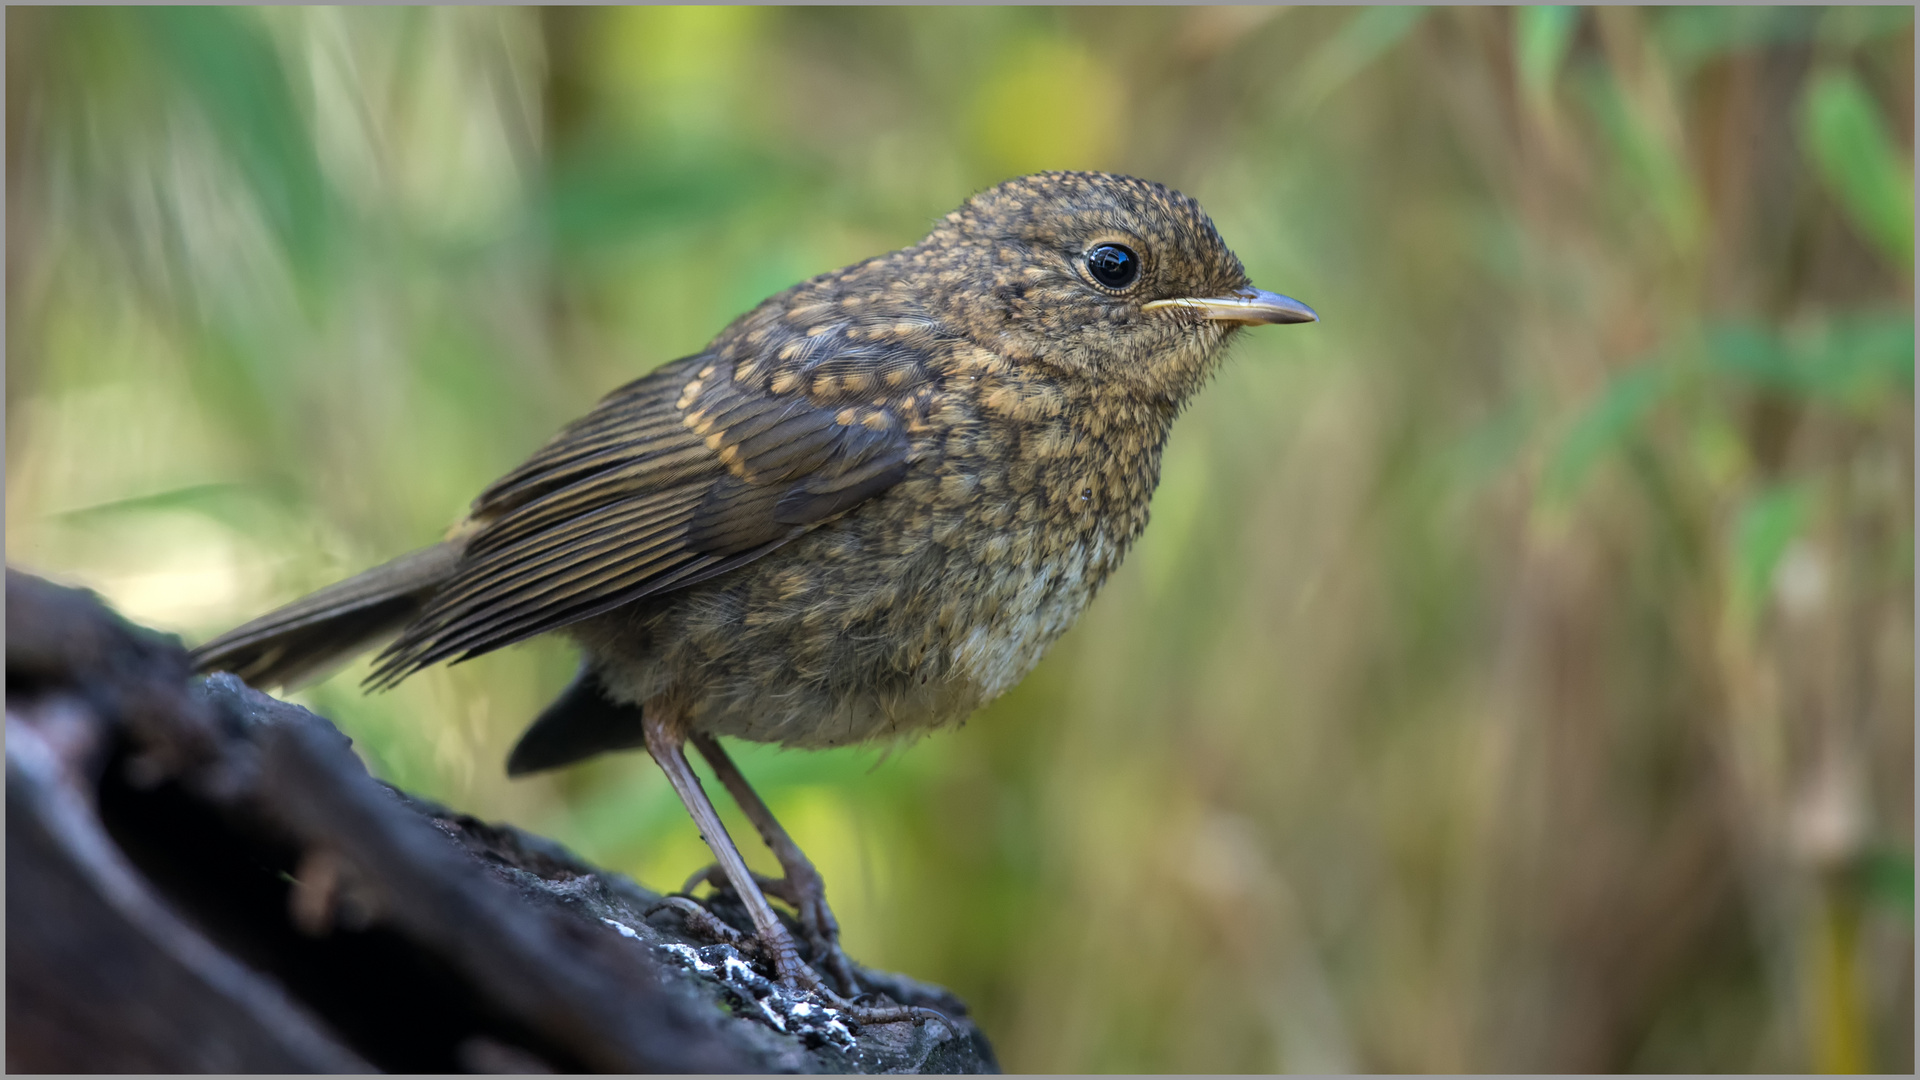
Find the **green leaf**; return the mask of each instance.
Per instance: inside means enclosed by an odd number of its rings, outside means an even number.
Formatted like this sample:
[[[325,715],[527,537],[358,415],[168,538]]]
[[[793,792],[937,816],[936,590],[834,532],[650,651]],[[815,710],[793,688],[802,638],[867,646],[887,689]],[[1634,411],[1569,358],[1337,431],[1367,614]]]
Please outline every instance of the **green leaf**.
[[[1911,919],[1915,900],[1915,868],[1912,853],[1879,846],[1862,853],[1854,868],[1855,878],[1863,895],[1868,899],[1902,911]]]
[[[1849,404],[1868,404],[1894,393],[1912,394],[1915,341],[1913,320],[1907,314],[1874,314],[1839,317],[1809,333],[1789,338],[1757,323],[1721,324],[1706,331],[1709,369],[1791,396]]]
[[[1785,344],[1771,328],[1757,324],[1742,323],[1712,327],[1706,333],[1709,367],[1773,389],[1797,393],[1803,388],[1799,365]]]
[[[1692,174],[1678,145],[1642,113],[1642,107],[1626,94],[1614,69],[1596,66],[1586,70],[1577,85],[1614,150],[1618,166],[1619,197],[1630,221],[1646,216],[1649,209],[1663,227],[1675,251],[1690,251],[1698,242],[1706,227],[1705,213]]]
[[[1607,455],[1620,449],[1674,384],[1672,369],[1664,364],[1646,364],[1617,374],[1579,417],[1547,467],[1542,484],[1543,493],[1549,500],[1564,501],[1576,496],[1594,467]]]
[[[267,510],[288,508],[295,499],[292,492],[255,484],[207,483],[193,485],[81,507],[63,512],[59,516],[76,524],[91,526],[94,522],[132,514],[184,511],[196,513],[237,530],[257,529]]]
[[[1851,71],[1833,70],[1816,76],[1808,85],[1801,116],[1801,140],[1815,168],[1855,228],[1905,274],[1912,272],[1914,228],[1913,179],[1910,154],[1896,144],[1874,99]]]
[[[1691,6],[1663,8],[1655,14],[1655,37],[1665,55],[1682,75],[1719,56],[1780,42],[1804,40],[1812,36],[1820,10],[1779,6],[1742,5],[1738,6]]]
[[[1553,84],[1570,48],[1579,18],[1579,8],[1565,6],[1530,6],[1521,8],[1516,13],[1515,36],[1515,63],[1524,95],[1538,107],[1550,101]]]
[[[699,164],[659,163],[633,152],[597,147],[557,164],[538,213],[555,245],[574,253],[631,242],[636,237],[692,221],[711,220],[766,190],[767,177],[778,174],[765,163],[736,153],[714,152]]]
[[[1850,397],[1870,396],[1896,387],[1911,395],[1914,383],[1915,326],[1911,313],[1899,315],[1859,316],[1833,321],[1814,355],[1810,384],[1839,396]]]
[[[245,177],[264,216],[295,266],[311,270],[319,259],[328,234],[328,192],[314,147],[276,49],[252,11],[221,7],[147,7],[138,12],[155,50],[175,77],[192,94]]]
[[[1816,36],[1820,42],[1843,48],[1859,47],[1884,36],[1902,31],[1910,32],[1914,17],[1914,7],[1904,5],[1854,5],[1825,8]]]
[[[1300,111],[1309,111],[1401,41],[1425,16],[1427,8],[1418,6],[1370,7],[1359,12],[1314,53],[1305,65],[1294,92],[1294,107]]]
[[[1780,561],[1792,539],[1800,532],[1808,513],[1811,499],[1805,490],[1793,485],[1781,485],[1769,489],[1751,499],[1740,511],[1734,526],[1732,561],[1732,599],[1738,610],[1756,614],[1762,607]]]

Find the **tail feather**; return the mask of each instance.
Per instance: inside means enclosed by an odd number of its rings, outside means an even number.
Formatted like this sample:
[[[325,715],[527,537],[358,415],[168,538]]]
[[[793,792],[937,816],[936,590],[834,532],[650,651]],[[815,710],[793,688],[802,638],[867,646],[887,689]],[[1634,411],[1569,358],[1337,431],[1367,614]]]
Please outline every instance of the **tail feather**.
[[[417,614],[456,570],[464,545],[451,541],[416,551],[318,591],[248,623],[193,650],[192,656],[197,672],[228,671],[255,687],[289,687],[313,680],[344,661],[394,635]]]

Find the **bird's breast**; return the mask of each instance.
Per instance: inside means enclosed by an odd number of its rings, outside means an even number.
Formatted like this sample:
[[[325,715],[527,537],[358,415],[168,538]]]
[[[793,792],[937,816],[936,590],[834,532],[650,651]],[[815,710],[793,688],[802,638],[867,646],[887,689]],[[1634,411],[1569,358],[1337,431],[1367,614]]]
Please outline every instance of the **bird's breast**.
[[[953,676],[970,684],[979,704],[985,704],[1013,687],[1035,667],[1046,651],[1078,618],[1116,562],[1114,548],[1108,537],[1095,533],[1035,562],[994,567],[982,575],[988,583],[979,599],[982,616],[947,644]]]
[[[968,594],[963,606],[973,618],[948,628],[944,643],[952,675],[974,686],[983,705],[1012,687],[1037,664],[1049,646],[1074,623],[1144,528],[1164,437],[1153,418],[1132,414],[1126,405],[1047,379],[1020,377],[1004,370],[983,377],[973,395],[973,424],[948,433],[945,457],[940,461],[936,519],[948,523],[935,538],[948,569],[943,578]]]

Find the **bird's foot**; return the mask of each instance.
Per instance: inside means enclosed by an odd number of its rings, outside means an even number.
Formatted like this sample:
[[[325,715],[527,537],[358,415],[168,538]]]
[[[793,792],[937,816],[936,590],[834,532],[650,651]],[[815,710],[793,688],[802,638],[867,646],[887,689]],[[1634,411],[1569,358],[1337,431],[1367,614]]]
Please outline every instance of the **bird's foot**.
[[[664,910],[673,910],[679,912],[692,930],[720,942],[738,947],[758,944],[757,940],[731,926],[689,897],[676,895],[666,897],[644,911],[642,918],[650,918],[654,913]]]
[[[824,886],[816,874],[797,881],[792,875],[774,879],[755,872],[754,881],[766,895],[781,900],[794,910],[799,929],[806,940],[810,960],[821,968],[832,981],[832,990],[841,995],[858,996],[861,989],[852,964],[839,945],[840,927],[825,899]],[[717,865],[710,865],[692,876],[681,891],[689,894],[703,882],[713,885],[716,892],[729,889],[730,885]]]
[[[784,925],[775,924],[772,933],[747,933],[737,929],[698,901],[686,895],[672,895],[664,898],[645,911],[643,918],[660,911],[672,910],[680,914],[692,932],[756,955],[771,965],[777,982],[790,988],[828,994],[839,1000],[839,996],[803,958],[798,945]],[[721,885],[709,899],[735,900],[735,894]],[[699,883],[697,877],[683,893]],[[762,879],[764,889],[771,879]]]
[[[842,995],[801,958],[793,938],[781,926],[777,941],[770,942],[763,936],[759,942],[763,950],[771,955],[777,974],[777,981],[787,987],[813,993],[858,1026],[911,1022],[917,1026],[930,1020],[940,1023],[952,1038],[961,1038],[960,1028],[953,1020],[936,1010],[920,1006],[862,1004],[875,995],[859,994],[851,999]],[[847,983],[853,984],[849,963],[835,942],[829,941],[826,957],[841,964]],[[815,942],[816,960],[820,957],[819,944]]]
[[[959,1027],[953,1020],[937,1010],[922,1006],[888,1005],[883,1006],[861,1005],[835,997],[834,1007],[859,1026],[876,1026],[900,1022],[910,1022],[917,1026],[929,1021],[937,1022],[945,1028],[951,1037],[957,1039],[963,1037]]]
[[[687,895],[665,897],[644,914],[670,909],[682,914],[690,929],[718,941],[755,954],[772,966],[776,983],[788,989],[816,995],[856,1025],[880,1025],[902,1022],[923,1023],[931,1021],[941,1024],[954,1038],[962,1036],[957,1023],[936,1009],[891,1003],[869,1004],[877,995],[855,991],[853,996],[845,996],[802,957],[797,941],[782,925],[774,935],[742,933]],[[808,934],[816,962],[824,955],[830,975],[837,963],[843,985],[858,986],[852,977],[851,964],[837,945],[837,926],[827,910],[824,925],[834,933],[824,943]],[[768,879],[756,874],[757,883],[768,893],[802,910],[806,902],[790,897],[785,879]],[[707,878],[708,871],[703,871],[688,882],[687,892]],[[715,884],[716,895],[728,890],[723,880]],[[803,909],[800,920],[803,928],[809,926],[808,915]]]

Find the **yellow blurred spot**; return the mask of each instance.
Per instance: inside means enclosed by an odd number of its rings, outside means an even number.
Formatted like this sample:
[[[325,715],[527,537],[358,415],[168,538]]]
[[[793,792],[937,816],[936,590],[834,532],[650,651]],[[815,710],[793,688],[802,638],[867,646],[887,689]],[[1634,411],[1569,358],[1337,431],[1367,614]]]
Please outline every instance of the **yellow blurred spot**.
[[[1702,417],[1693,424],[1690,434],[1694,459],[1703,475],[1717,487],[1731,487],[1741,483],[1750,467],[1749,455],[1741,433],[1725,414],[1716,412]]]
[[[684,823],[677,821],[667,828],[648,837],[640,856],[620,868],[635,879],[660,892],[674,892],[693,873],[713,862],[711,851],[701,838],[696,828],[688,818]],[[741,849],[755,869],[765,871],[752,856],[750,845],[741,843]],[[729,825],[730,832],[737,832]]]
[[[595,80],[605,85],[610,105],[642,126],[656,125],[687,133],[710,127],[718,130],[737,129],[740,117],[730,107],[741,88],[756,86],[761,80],[751,71],[752,43],[764,12],[752,7],[677,7],[604,8],[603,32],[598,34],[592,55]]]
[[[102,554],[102,559],[84,580],[129,619],[148,625],[166,628],[202,627],[218,621],[234,609],[249,583],[240,568],[242,560],[230,530],[194,513],[144,514],[139,522],[137,538],[131,531],[122,534],[122,543]]]
[[[865,834],[875,823],[861,821],[843,793],[824,786],[808,786],[786,794],[774,811],[826,881],[828,901],[842,927],[844,949],[866,963],[885,964],[887,939],[881,921],[891,906],[882,901],[886,879],[870,855],[886,838]]]
[[[1156,598],[1165,596],[1184,568],[1191,565],[1190,558],[1197,527],[1203,519],[1211,469],[1207,444],[1199,439],[1174,444],[1164,458],[1162,482],[1154,497],[1151,525],[1141,539],[1135,557],[1152,593]]]
[[[1126,82],[1111,69],[1097,62],[1078,42],[1037,38],[1014,50],[998,70],[984,80],[969,115],[969,138],[974,154],[997,174],[1009,176],[1047,169],[1095,169],[1112,167],[1125,101]]]
[[[1809,995],[1812,1011],[1814,1069],[1825,1074],[1854,1074],[1870,1072],[1868,1018],[1860,991],[1857,955],[1859,944],[1859,918],[1854,905],[1830,884],[1826,900],[1814,920]]]

